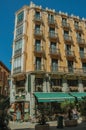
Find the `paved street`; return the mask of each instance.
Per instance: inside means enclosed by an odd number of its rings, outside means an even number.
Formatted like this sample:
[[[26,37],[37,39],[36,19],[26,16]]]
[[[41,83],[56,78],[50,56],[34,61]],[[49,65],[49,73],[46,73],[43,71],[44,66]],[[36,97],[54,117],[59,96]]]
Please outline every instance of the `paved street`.
[[[14,122],[10,122],[10,124],[11,130],[35,130],[35,123],[26,122],[20,123]],[[84,123],[77,124],[79,125],[75,127],[64,127],[63,130],[70,130],[68,129],[73,130],[85,130],[86,128],[86,122]],[[50,126],[50,130],[59,130],[59,128],[56,128],[57,122],[49,122]]]

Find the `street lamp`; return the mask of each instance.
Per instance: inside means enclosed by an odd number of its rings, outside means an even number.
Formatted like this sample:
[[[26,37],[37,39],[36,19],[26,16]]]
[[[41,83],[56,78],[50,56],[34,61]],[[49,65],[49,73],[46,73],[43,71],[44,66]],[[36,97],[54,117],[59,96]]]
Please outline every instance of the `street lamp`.
[[[48,93],[48,84],[47,84],[49,80],[49,76],[46,72],[45,78],[46,82],[46,90]]]

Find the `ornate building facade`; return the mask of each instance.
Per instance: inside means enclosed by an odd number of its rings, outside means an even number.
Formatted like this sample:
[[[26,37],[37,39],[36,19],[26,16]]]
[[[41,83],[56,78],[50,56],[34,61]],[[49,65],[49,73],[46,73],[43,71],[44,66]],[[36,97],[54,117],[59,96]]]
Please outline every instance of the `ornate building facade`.
[[[34,92],[86,92],[86,20],[73,15],[69,16],[67,13],[57,12],[55,10],[47,9],[49,8],[44,9],[40,6],[36,6],[35,4],[31,3],[30,6],[25,6],[16,12],[15,17],[14,37],[13,41],[12,62],[11,77],[10,98],[10,102],[11,102],[13,106],[11,110],[16,112],[16,107],[19,102],[23,113],[29,113],[31,117],[32,116],[34,115],[35,111],[35,103]]]

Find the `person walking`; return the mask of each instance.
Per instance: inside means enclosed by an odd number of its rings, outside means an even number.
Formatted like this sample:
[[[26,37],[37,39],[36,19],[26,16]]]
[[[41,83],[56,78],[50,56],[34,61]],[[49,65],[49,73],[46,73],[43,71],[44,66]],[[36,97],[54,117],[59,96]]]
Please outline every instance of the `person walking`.
[[[21,112],[19,108],[18,108],[16,112],[16,119],[18,122],[21,121]]]

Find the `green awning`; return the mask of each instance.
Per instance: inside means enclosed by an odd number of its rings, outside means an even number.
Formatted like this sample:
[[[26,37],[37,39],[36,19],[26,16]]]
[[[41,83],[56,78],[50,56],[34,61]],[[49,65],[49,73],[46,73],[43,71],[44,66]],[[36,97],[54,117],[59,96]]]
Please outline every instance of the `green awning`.
[[[67,93],[61,92],[47,92],[49,93],[41,92],[35,92],[34,94],[35,96],[39,103],[40,102],[56,102],[54,101],[61,102],[67,100],[74,100],[75,98]]]
[[[81,98],[86,96],[86,92],[70,92],[71,95],[78,98],[79,99],[83,99]]]

